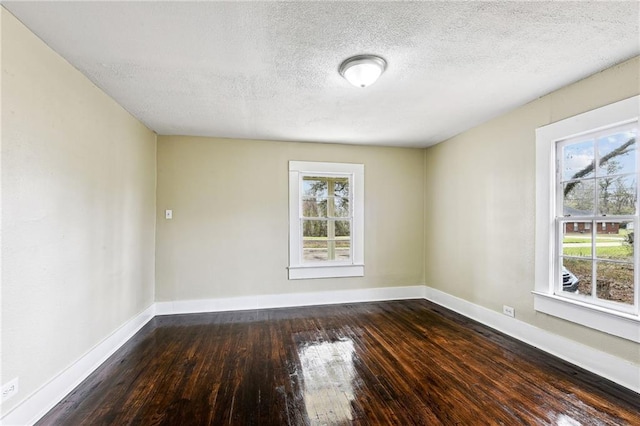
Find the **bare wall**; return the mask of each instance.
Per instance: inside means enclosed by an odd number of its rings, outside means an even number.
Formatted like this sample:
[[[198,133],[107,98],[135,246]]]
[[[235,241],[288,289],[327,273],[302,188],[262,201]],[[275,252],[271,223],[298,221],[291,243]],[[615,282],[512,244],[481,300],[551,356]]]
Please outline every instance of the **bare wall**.
[[[524,106],[426,150],[425,155],[426,208],[425,213],[425,279],[426,285],[501,313],[503,304],[515,307],[516,318],[538,327],[633,362],[640,364],[640,345],[534,311],[532,291],[534,287],[535,161],[535,128],[636,95],[640,92],[640,58],[636,58],[552,93]]]
[[[416,149],[219,139],[178,136],[174,137],[162,136],[158,138],[158,167],[156,269],[156,301],[169,301],[396,286],[423,284],[423,203],[424,197],[423,150]],[[291,281],[287,280],[288,250],[288,160],[344,162],[365,164],[365,277]],[[173,209],[173,220],[164,219],[164,209]]]
[[[19,393],[1,406],[4,414],[78,359],[127,321],[151,305],[154,297],[155,169],[156,142],[154,134],[129,114],[41,41],[8,12],[0,7],[2,44],[2,306],[2,340],[1,383],[19,376]]]

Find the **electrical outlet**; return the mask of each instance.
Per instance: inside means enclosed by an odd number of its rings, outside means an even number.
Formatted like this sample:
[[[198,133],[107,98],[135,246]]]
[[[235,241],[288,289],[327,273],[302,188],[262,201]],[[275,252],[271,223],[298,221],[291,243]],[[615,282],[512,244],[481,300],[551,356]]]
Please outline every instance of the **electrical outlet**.
[[[515,317],[515,309],[512,307],[505,305],[503,305],[503,314],[504,314],[511,317]]]
[[[18,388],[19,381],[17,377],[12,380],[3,386],[2,385],[1,396],[1,401],[3,402],[7,400],[12,397],[18,392],[19,388],[19,386]]]

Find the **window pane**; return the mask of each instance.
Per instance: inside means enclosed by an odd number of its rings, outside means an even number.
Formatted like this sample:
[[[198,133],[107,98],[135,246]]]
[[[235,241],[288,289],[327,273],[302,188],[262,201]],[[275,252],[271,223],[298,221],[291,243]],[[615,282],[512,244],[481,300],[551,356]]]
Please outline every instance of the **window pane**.
[[[562,181],[564,181],[594,176],[594,141],[592,140],[566,145],[562,149]]]
[[[635,153],[636,145],[636,129],[628,131],[620,132],[605,137],[599,138],[597,142],[599,157],[598,175],[602,176],[607,175],[629,173],[635,173],[636,169],[636,157]]]
[[[634,272],[632,264],[622,264],[603,261],[598,261],[596,273],[597,279],[597,297],[600,299],[618,302],[633,305],[634,303]]]
[[[343,221],[337,220],[339,221],[335,221],[335,236],[338,237],[349,237],[351,234],[350,229],[350,225],[351,225],[350,221]]]
[[[607,177],[597,179],[598,187],[598,208],[599,214],[608,215],[630,215],[635,214],[636,206],[636,174],[631,175]]]
[[[303,240],[303,261],[324,261],[333,260],[342,261],[349,260],[351,256],[351,240],[348,238],[340,238],[333,241],[324,239],[307,239]]]
[[[303,177],[303,197],[327,197],[327,177]]]
[[[349,179],[346,177],[342,178],[334,178],[334,189],[333,193],[336,197],[340,197],[349,198]]]
[[[570,182],[563,185],[563,194],[564,199],[563,208],[563,216],[590,216],[594,214],[595,184],[593,179],[592,179],[582,181]]]
[[[334,204],[334,212],[333,217],[350,217],[349,204],[349,198],[339,198],[337,197],[332,200]]]
[[[310,237],[321,238],[327,238],[327,220],[303,220],[303,237],[306,238]]]
[[[633,236],[632,227],[633,222],[627,221],[622,222],[610,221],[603,222],[598,221],[596,225],[596,257],[603,259],[612,259],[633,262],[634,258]]]
[[[327,240],[308,240],[304,239],[303,242],[303,261],[328,261],[328,244]]]
[[[304,198],[303,201],[302,211],[303,217],[327,217],[327,199],[309,198]]]
[[[350,259],[350,251],[351,243],[350,239],[336,239],[335,244],[335,260],[344,261]]]
[[[591,295],[592,291],[592,260],[587,260],[563,258],[561,260],[563,264],[562,273],[562,291],[576,294]]]
[[[591,257],[592,253],[592,234],[590,230],[591,226],[591,222],[568,222],[563,224],[563,236],[562,251],[564,256],[570,256]]]

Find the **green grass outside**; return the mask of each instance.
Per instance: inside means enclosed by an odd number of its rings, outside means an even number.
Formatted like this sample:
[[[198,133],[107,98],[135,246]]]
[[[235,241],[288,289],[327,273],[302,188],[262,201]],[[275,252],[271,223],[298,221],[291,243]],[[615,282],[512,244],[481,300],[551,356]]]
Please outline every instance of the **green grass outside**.
[[[626,237],[629,232],[625,229],[620,229],[618,234],[600,234],[596,235],[596,257],[608,259],[625,259],[630,260],[633,255],[633,250],[631,246],[626,243]],[[567,234],[563,240],[563,251],[564,255],[572,256],[591,257],[591,247],[571,247],[571,244],[578,244],[591,243],[591,238],[579,237],[578,235],[586,236],[584,234]],[[620,245],[609,247],[597,247],[598,243],[620,243]]]
[[[620,236],[596,236],[596,242],[617,242],[624,241],[626,237]],[[568,236],[563,239],[563,243],[583,243],[591,241],[591,238],[585,237],[581,238]]]
[[[306,236],[302,238],[307,241],[314,241],[312,240],[319,241],[327,241],[328,238],[326,237],[314,237]],[[336,236],[335,239],[336,241],[341,240],[347,240],[351,238],[348,236]]]
[[[304,237],[303,242],[303,248],[327,248],[328,240],[326,237]],[[335,240],[336,245],[334,246],[337,248],[350,248],[350,237],[336,237]]]
[[[622,246],[608,247],[596,247],[596,257],[608,259],[619,259],[621,260],[626,259],[631,260],[633,252],[630,246],[626,245],[620,245]],[[563,247],[563,255],[572,256],[591,257],[591,249],[588,247]]]

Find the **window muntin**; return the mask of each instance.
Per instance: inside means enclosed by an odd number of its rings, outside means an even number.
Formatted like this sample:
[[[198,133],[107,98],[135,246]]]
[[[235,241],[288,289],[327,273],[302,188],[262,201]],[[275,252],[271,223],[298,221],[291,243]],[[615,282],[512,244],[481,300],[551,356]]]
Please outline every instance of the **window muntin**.
[[[638,224],[637,200],[638,196],[637,185],[638,176],[637,121],[567,139],[556,143],[557,168],[556,173],[556,232],[558,243],[558,252],[555,294],[624,312],[637,312],[638,277],[636,271],[638,265],[633,230]]]

